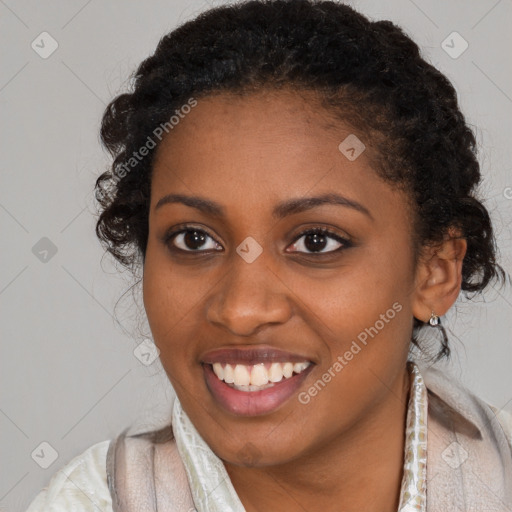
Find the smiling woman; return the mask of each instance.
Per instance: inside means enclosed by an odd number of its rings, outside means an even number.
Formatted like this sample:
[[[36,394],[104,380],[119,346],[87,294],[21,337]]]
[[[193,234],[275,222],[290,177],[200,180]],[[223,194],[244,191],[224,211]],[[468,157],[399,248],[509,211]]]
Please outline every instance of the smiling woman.
[[[249,1],[208,11],[162,38],[155,52],[137,70],[133,91],[113,99],[104,114],[101,135],[114,160],[111,171],[100,176],[95,186],[101,209],[96,232],[114,257],[129,268],[142,266],[144,306],[160,359],[177,396],[168,428],[140,434],[123,433],[116,439],[95,445],[70,464],[37,498],[29,510],[200,511],[371,511],[510,510],[512,506],[511,420],[432,367],[419,364],[414,355],[424,348],[418,334],[428,329],[441,335],[437,359],[449,355],[449,340],[439,318],[453,306],[460,292],[481,292],[492,281],[504,281],[505,273],[495,260],[495,243],[489,215],[475,194],[480,178],[474,137],[458,107],[456,93],[448,79],[421,58],[417,45],[389,21],[371,22],[348,6],[328,1]]]

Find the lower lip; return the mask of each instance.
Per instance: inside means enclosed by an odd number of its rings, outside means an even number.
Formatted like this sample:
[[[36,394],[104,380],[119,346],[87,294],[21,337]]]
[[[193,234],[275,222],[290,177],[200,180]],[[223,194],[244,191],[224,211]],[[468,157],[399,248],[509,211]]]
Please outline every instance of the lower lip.
[[[312,364],[301,373],[276,383],[271,387],[258,391],[247,392],[238,390],[231,387],[217,377],[214,372],[211,364],[202,364],[205,375],[206,384],[213,396],[220,405],[229,412],[241,416],[254,416],[269,413],[275,410],[290,398],[298,389],[306,377],[312,369],[314,365]]]

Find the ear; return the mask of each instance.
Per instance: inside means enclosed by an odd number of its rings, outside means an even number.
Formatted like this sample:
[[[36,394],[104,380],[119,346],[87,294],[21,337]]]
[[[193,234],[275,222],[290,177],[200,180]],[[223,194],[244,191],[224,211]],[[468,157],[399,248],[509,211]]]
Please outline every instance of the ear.
[[[452,228],[442,242],[434,246],[424,246],[418,262],[415,277],[415,288],[413,292],[412,310],[414,317],[422,321],[426,322],[430,319],[432,310],[439,316],[444,315],[454,303],[459,295],[462,281],[462,264],[467,248],[467,240],[461,236],[459,231]]]

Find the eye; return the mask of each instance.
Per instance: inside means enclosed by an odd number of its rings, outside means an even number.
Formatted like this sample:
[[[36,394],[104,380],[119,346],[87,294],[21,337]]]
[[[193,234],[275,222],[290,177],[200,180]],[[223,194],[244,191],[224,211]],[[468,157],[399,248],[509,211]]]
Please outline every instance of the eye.
[[[221,246],[204,230],[192,227],[188,227],[185,229],[175,230],[167,234],[164,239],[165,244],[169,246],[173,250],[177,250],[187,252],[194,252],[201,253],[210,250],[222,250]],[[207,243],[208,239],[212,240],[209,244]]]
[[[195,253],[205,253],[209,251],[221,251],[222,247],[215,239],[204,230],[190,226],[183,228],[183,226],[179,226],[164,236],[163,242],[173,251]],[[296,252],[308,254],[327,254],[337,252],[352,245],[350,241],[331,231],[326,228],[310,228],[300,233],[291,247]]]
[[[291,247],[296,249],[300,252],[304,252],[307,254],[326,254],[340,251],[343,248],[350,247],[351,245],[350,241],[325,228],[313,228],[300,233]],[[302,250],[302,249],[306,249],[309,253]],[[330,250],[323,251],[325,248]]]

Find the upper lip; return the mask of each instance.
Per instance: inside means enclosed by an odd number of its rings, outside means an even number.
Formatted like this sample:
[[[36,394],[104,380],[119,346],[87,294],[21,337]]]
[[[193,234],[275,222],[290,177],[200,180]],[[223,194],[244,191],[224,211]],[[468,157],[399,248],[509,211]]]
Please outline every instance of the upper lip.
[[[310,361],[309,357],[284,351],[268,346],[253,346],[219,349],[209,351],[201,357],[201,362],[207,364],[219,363],[252,365],[255,364],[269,362],[278,362],[282,363],[289,362],[299,362]]]

